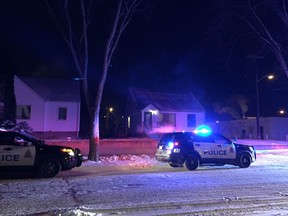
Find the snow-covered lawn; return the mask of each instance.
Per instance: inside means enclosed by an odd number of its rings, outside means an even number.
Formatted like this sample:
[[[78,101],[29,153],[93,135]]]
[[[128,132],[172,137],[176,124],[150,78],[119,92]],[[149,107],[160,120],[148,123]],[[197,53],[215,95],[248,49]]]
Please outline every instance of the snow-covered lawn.
[[[145,168],[150,167],[165,165],[165,163],[158,162],[155,158],[154,156],[142,155],[139,156],[135,155],[122,155],[118,156],[115,155],[111,156],[102,156],[98,162],[91,161],[87,160],[87,157],[85,158],[82,166],[122,166],[141,167]],[[288,149],[281,149],[277,150],[257,150],[257,157],[256,162],[253,163],[253,165],[288,165]]]

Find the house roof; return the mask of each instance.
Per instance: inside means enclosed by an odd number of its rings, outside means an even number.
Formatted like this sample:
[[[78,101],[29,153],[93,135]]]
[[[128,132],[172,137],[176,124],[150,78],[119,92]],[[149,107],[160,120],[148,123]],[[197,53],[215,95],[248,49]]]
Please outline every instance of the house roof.
[[[74,102],[80,102],[80,93],[79,82],[72,80],[50,79],[39,78],[29,77],[19,76],[17,77],[21,80],[30,88],[42,98],[46,101],[53,101]]]
[[[194,96],[193,94],[189,93],[183,94],[185,93],[176,93],[158,92],[154,92],[149,90],[143,89],[133,88],[129,88],[130,94],[131,95],[133,100],[136,104],[137,108],[142,109],[146,107],[150,104],[154,105],[156,107],[161,111],[186,112],[205,112],[204,108],[203,108]]]

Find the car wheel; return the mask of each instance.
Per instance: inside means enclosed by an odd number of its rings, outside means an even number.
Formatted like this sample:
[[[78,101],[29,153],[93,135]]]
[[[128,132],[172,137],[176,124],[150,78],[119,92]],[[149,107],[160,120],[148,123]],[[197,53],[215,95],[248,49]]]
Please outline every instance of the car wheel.
[[[76,148],[75,151],[75,156],[77,160],[76,167],[80,167],[82,164],[83,159],[81,153],[80,149]]]
[[[179,167],[183,167],[183,164],[169,163],[170,166],[175,168]]]
[[[60,161],[54,158],[49,158],[51,159],[46,159],[41,163],[39,167],[39,171],[40,175],[46,178],[48,178],[56,176],[61,170],[61,165]]]
[[[251,162],[251,158],[249,154],[247,153],[242,153],[239,158],[239,162],[238,160],[239,166],[241,168],[246,168],[250,166]]]
[[[197,168],[199,165],[199,160],[197,156],[195,155],[188,155],[185,161],[186,168],[189,170],[193,170],[197,169]]]

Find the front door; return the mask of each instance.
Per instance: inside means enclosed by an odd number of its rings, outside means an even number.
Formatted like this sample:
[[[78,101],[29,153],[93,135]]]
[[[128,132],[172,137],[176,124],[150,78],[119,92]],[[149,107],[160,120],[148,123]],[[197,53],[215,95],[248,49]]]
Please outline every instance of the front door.
[[[145,112],[144,115],[144,130],[147,131],[151,131],[152,129],[152,112]]]

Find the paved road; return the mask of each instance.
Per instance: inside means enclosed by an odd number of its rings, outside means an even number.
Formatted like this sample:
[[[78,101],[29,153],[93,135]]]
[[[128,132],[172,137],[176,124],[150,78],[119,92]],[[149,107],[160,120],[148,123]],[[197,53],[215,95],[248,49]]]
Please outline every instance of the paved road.
[[[26,178],[21,175],[17,180],[7,176],[0,180],[0,215],[26,215],[30,214],[39,215],[89,215],[111,215],[115,214],[124,215],[168,215],[173,214],[196,215],[263,215],[279,214],[288,214],[288,165],[259,164],[255,163],[250,168],[242,169],[233,166],[215,167],[201,167],[195,171],[188,171],[184,168],[171,168],[163,164],[145,168],[125,166],[107,167],[89,167],[85,166],[61,173],[57,178],[49,179]]]

